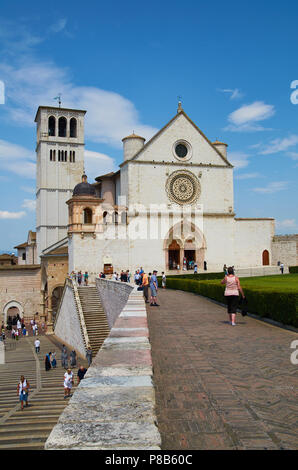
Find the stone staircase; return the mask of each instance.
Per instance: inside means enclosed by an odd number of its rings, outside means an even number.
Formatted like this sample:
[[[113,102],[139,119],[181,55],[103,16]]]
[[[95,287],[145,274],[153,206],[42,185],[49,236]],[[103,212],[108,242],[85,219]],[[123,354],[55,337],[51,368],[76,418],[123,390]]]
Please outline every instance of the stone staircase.
[[[98,292],[96,287],[90,286],[84,286],[82,287],[78,287],[78,292],[83,312],[85,322],[87,330],[89,340],[93,354],[93,358],[95,356],[102,345],[104,341],[109,335],[109,328],[106,315],[102,306]]]
[[[39,336],[41,343],[40,353],[36,355],[34,345],[34,337],[22,338],[17,342],[10,339],[6,340],[5,364],[0,364],[0,450],[26,450],[43,449],[46,440],[64,408],[70,400],[64,398],[63,378],[65,370],[61,367],[60,354],[60,348],[57,342],[53,343],[49,336]],[[21,411],[17,389],[21,374],[30,382],[29,407]],[[45,354],[55,350],[57,357],[57,368],[45,372],[44,360]],[[73,371],[76,385],[78,366]],[[78,365],[86,365],[86,361],[78,359]]]

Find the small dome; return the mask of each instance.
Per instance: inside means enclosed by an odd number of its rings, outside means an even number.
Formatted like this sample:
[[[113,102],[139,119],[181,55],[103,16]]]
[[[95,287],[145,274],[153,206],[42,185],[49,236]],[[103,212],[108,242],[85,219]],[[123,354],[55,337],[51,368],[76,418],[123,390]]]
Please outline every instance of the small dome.
[[[213,141],[213,145],[224,145],[228,147],[228,144],[224,143],[225,142],[221,142],[217,140],[214,142]]]
[[[84,174],[82,177],[82,182],[76,185],[73,191],[73,196],[96,196],[96,194],[95,187],[87,182],[87,176]]]
[[[127,139],[131,139],[135,138],[137,139],[141,139],[145,141],[146,140],[145,138],[138,135],[137,135],[133,132],[132,134],[128,136],[123,138],[122,141],[126,140]]]

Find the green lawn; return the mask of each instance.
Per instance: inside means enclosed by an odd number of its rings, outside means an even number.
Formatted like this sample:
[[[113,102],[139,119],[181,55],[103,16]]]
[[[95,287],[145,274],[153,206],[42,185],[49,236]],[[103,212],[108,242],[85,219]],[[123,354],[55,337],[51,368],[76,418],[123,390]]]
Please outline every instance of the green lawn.
[[[284,275],[279,275],[259,277],[252,277],[240,278],[240,283],[243,289],[247,288],[260,291],[270,291],[288,293],[298,293],[298,274],[286,274]],[[209,284],[220,284],[220,280],[210,280],[206,281],[200,281]]]

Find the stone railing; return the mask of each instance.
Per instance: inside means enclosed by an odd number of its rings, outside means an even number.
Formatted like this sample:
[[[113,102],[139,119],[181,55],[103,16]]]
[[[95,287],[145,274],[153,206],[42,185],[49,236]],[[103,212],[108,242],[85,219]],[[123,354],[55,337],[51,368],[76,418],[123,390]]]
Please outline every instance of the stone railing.
[[[133,286],[119,281],[114,281],[105,279],[97,278],[96,281],[96,285],[104,310],[106,314],[110,330],[113,326],[115,322],[128,300],[129,296],[133,289]]]
[[[155,413],[155,394],[152,379],[153,372],[146,310],[142,293],[133,288],[129,296],[128,301],[115,321],[110,333],[69,402],[52,431],[45,445],[45,449],[98,450],[160,450],[161,440],[157,425],[157,421]],[[119,290],[119,296],[123,296],[123,289],[121,283],[116,283]],[[115,290],[114,298],[118,295]]]
[[[81,327],[85,344],[87,349],[90,345],[87,329],[85,322],[83,311],[79,295],[78,290],[76,283],[73,279],[69,279],[72,284],[72,286],[76,303],[79,316],[80,320]]]

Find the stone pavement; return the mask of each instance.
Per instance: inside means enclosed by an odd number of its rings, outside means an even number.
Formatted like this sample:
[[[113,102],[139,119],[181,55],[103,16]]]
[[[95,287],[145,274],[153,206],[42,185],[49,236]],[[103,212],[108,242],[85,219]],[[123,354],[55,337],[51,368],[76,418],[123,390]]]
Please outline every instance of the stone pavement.
[[[298,379],[298,365],[292,365],[290,361],[292,341],[298,339],[297,334],[248,317],[237,316],[237,326],[233,327],[229,324],[226,309],[202,297],[187,292],[159,289],[158,300],[160,307],[148,307],[148,322],[153,364],[158,426],[162,439],[162,450],[197,449],[248,449],[252,450],[267,449],[298,449],[298,395],[297,391]]]

